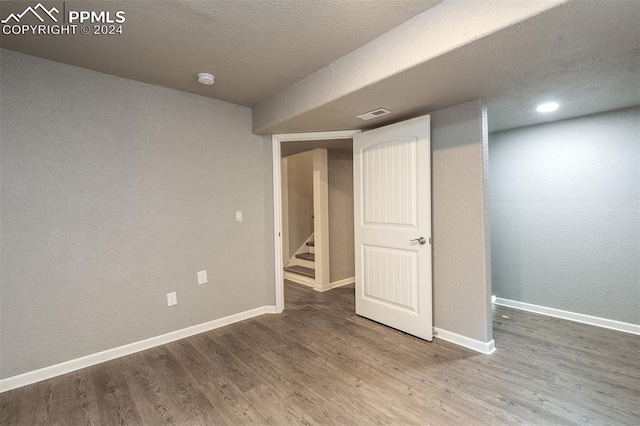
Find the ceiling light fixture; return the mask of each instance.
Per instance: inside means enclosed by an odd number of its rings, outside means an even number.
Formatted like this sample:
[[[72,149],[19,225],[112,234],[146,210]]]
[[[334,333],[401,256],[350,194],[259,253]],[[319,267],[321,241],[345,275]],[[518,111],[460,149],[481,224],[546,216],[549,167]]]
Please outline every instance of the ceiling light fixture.
[[[536,109],[536,111],[541,113],[545,113],[552,112],[558,109],[559,105],[558,103],[554,102],[549,102],[539,105]]]
[[[213,85],[215,80],[215,78],[212,74],[206,73],[200,73],[196,76],[198,77],[198,82],[204,85]]]

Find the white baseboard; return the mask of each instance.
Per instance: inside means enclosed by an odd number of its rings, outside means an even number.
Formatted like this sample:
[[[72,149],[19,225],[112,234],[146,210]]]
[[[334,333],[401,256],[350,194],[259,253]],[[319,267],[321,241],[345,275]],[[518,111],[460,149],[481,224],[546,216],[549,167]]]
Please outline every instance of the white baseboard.
[[[632,324],[609,319],[592,316],[568,311],[536,305],[502,298],[496,298],[494,304],[507,307],[549,316],[586,324],[628,333],[640,335],[640,325]]]
[[[496,351],[495,342],[493,339],[487,342],[480,341],[445,330],[435,327],[433,328],[437,333],[436,337],[445,341],[459,345],[483,354],[491,354]]]
[[[351,277],[329,283],[329,284],[323,287],[322,286],[316,287],[315,280],[309,277],[304,276],[286,271],[284,271],[283,278],[290,281],[313,288],[316,291],[323,292],[342,286],[350,284],[355,282],[355,277]]]
[[[283,274],[283,278],[290,281],[303,285],[314,288],[315,286],[315,279],[297,274],[286,271],[284,271]]]
[[[158,336],[114,348],[32,371],[0,380],[0,393],[41,381],[117,358],[135,353],[181,339],[228,325],[267,313],[276,313],[276,306],[264,306],[204,323],[178,330]]]
[[[329,283],[327,286],[314,289],[321,292],[327,291],[332,289],[350,284],[355,283],[355,277],[349,277],[347,278]]]
[[[265,306],[265,313],[270,314],[277,314],[282,312],[280,311],[278,311],[276,306],[274,305],[269,305]]]

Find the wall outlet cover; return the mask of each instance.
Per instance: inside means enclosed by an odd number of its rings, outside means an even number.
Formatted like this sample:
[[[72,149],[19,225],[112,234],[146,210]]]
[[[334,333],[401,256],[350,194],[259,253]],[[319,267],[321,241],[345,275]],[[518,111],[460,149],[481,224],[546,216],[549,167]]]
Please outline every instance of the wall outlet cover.
[[[241,211],[236,211],[236,221],[239,222],[243,221],[243,212]]]
[[[204,284],[208,282],[207,273],[207,271],[205,270],[197,272],[197,274],[198,284],[200,285]]]

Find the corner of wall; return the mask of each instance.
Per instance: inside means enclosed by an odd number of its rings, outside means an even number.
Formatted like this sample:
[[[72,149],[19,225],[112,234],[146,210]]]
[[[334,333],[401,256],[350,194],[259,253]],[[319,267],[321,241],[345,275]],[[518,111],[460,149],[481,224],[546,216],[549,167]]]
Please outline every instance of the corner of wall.
[[[434,326],[449,332],[482,342],[491,342],[490,278],[490,267],[486,196],[486,172],[487,138],[486,109],[483,100],[479,99],[441,110],[432,113],[432,178],[434,254],[433,268],[434,274]]]
[[[485,315],[487,335],[485,341],[493,340],[492,315],[492,305],[491,301],[492,289],[491,256],[490,208],[489,197],[490,196],[489,185],[489,159],[488,114],[486,102],[483,98],[481,101],[481,121],[483,177],[483,201],[484,213],[483,230],[485,241],[484,240],[485,278],[485,307],[486,311]]]

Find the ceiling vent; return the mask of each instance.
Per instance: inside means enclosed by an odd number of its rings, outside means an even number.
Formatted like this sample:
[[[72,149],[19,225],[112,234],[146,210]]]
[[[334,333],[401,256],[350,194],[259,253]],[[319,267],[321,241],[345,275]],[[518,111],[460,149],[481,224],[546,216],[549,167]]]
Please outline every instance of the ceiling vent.
[[[392,112],[384,108],[380,108],[361,114],[356,117],[366,121],[375,118],[386,115],[391,113]]]

